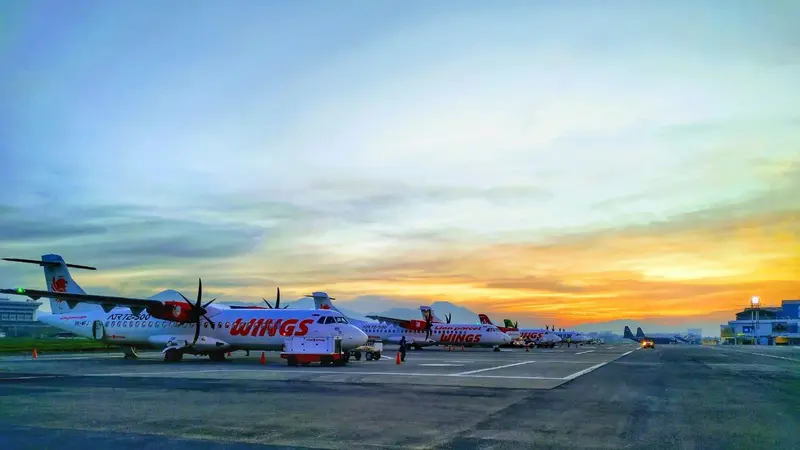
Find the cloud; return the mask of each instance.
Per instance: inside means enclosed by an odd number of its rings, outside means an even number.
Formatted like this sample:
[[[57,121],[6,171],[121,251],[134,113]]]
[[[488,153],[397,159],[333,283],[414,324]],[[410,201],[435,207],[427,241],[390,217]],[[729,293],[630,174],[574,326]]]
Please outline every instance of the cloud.
[[[52,208],[42,211],[31,208],[4,207],[7,212],[0,224],[0,243],[16,247],[26,247],[26,252],[58,253],[69,259],[81,260],[81,263],[98,265],[108,268],[137,267],[156,263],[171,264],[178,260],[213,259],[237,256],[253,250],[268,234],[266,228],[247,224],[243,222],[192,220],[159,216],[157,211],[150,212],[141,208],[124,206],[86,208]]]

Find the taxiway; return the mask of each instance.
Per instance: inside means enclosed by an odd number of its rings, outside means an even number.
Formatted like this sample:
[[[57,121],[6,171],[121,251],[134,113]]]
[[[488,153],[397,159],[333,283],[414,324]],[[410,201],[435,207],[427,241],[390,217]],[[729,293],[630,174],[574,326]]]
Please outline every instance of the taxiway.
[[[383,360],[352,362],[348,367],[289,367],[273,353],[267,353],[267,365],[260,365],[257,352],[221,363],[193,357],[178,363],[164,363],[158,354],[145,354],[140,360],[124,360],[118,355],[42,355],[34,361],[29,357],[0,357],[0,448],[56,448],[64,450],[98,446],[124,449],[199,448],[547,448],[798,448],[800,439],[796,425],[800,420],[800,366],[793,353],[760,355],[745,350],[688,346],[662,346],[644,351],[626,344],[497,352],[475,349],[451,352],[435,349],[408,352],[406,364],[396,365],[391,351]]]

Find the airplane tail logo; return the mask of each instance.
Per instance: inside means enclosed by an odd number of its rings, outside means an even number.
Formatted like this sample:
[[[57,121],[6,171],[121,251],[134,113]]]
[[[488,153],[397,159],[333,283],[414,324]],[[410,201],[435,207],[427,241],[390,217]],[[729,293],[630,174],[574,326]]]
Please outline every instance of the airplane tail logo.
[[[493,325],[493,324],[487,315],[483,314],[479,314],[478,316],[479,316],[480,323],[484,325]]]
[[[49,291],[53,292],[66,293],[67,291],[67,287],[68,283],[65,277],[61,276],[57,278],[52,278]],[[55,300],[59,302],[61,300]]]

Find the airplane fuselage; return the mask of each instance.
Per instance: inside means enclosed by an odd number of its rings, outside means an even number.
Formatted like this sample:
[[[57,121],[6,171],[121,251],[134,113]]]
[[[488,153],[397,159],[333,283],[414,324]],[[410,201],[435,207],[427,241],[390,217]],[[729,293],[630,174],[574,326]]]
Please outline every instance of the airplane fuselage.
[[[273,310],[234,310],[209,308],[208,318],[214,321],[216,328],[212,329],[206,321],[201,321],[200,337],[196,346],[200,351],[257,350],[280,350],[286,338],[293,336],[322,337],[341,336],[343,349],[351,349],[366,343],[366,335],[353,325],[342,322],[343,316],[337,313],[322,311],[277,309]],[[95,311],[82,311],[71,313],[40,315],[39,321],[80,336],[98,339],[113,345],[163,348],[174,342],[193,340],[196,327],[196,323],[180,323],[156,318],[146,313],[135,315],[127,308],[115,308],[108,314],[99,309]],[[329,316],[341,322],[325,323]],[[102,331],[98,332],[98,323],[102,324]]]
[[[408,343],[422,346],[433,345],[468,345],[493,346],[502,345],[511,341],[509,337],[493,326],[478,325],[440,324],[436,323],[432,324],[430,334],[426,340],[426,330],[408,329],[394,324],[382,323],[352,322],[368,335],[370,339],[374,339],[394,343],[398,343],[403,336]]]

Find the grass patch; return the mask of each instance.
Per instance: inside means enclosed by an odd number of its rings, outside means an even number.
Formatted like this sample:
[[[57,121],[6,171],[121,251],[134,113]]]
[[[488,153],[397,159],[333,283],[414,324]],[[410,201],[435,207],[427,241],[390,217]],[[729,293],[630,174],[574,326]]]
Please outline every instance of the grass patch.
[[[69,352],[92,351],[103,351],[118,348],[115,346],[93,340],[80,338],[76,339],[46,339],[24,338],[0,338],[0,353],[23,353],[30,354],[35,347],[38,353],[45,352]]]

